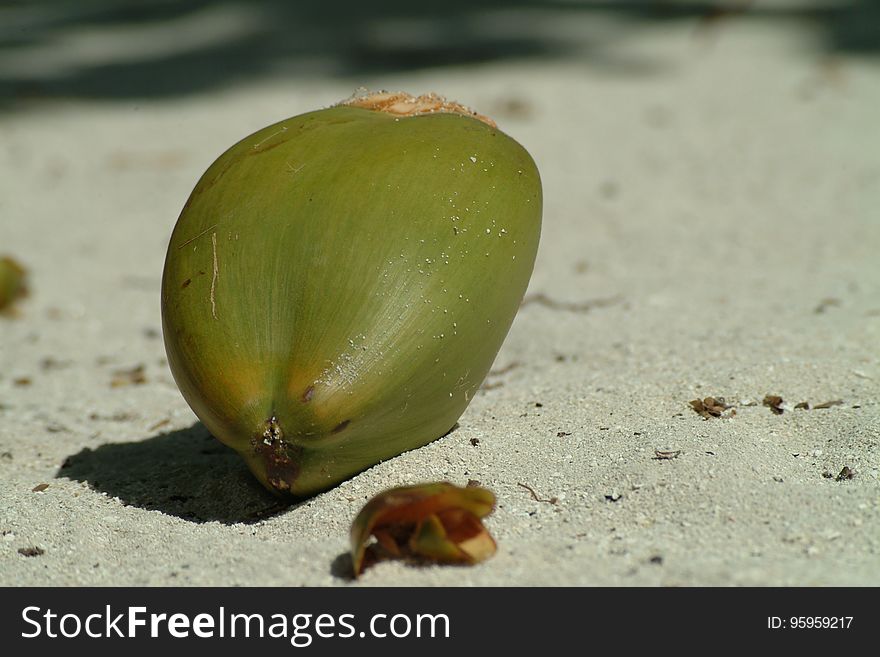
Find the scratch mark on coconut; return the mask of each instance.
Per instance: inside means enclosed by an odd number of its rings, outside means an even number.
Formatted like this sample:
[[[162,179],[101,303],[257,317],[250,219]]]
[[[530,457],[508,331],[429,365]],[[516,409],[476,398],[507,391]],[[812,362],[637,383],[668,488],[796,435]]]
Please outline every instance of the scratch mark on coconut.
[[[282,126],[281,129],[269,135],[257,143],[253,145],[252,149],[255,151],[259,151],[262,144],[276,136],[283,133],[287,131],[288,128],[286,126]]]
[[[219,268],[217,254],[217,247],[216,232],[212,234],[213,264],[213,270],[212,281],[210,291],[210,299],[212,312],[212,316],[215,320],[217,319],[215,294],[216,288],[216,283],[219,276]]]
[[[350,423],[350,420],[345,420],[341,422],[332,430],[332,432],[330,433],[336,434],[342,431],[347,428],[347,427]]]
[[[194,241],[200,237],[206,234],[213,229],[217,227],[216,223],[210,226],[198,234],[191,238],[187,240],[177,248],[181,249],[187,245]]]

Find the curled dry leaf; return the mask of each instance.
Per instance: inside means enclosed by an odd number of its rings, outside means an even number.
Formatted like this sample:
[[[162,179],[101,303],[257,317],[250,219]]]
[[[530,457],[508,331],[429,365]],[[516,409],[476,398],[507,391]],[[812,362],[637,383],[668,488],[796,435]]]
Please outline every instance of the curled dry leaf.
[[[783,407],[784,401],[781,396],[768,394],[763,398],[763,405],[769,407],[773,413],[779,415],[783,413],[784,409]]]
[[[480,487],[459,487],[447,482],[437,482],[387,490],[372,498],[363,508],[353,522],[351,530],[351,550],[355,577],[376,561],[391,558],[402,558],[441,563],[472,564],[485,560],[496,552],[496,543],[480,521],[494,509],[495,497],[491,491]],[[371,536],[375,538],[375,543],[367,545]]]
[[[689,403],[693,410],[706,419],[713,417],[721,417],[725,411],[733,407],[726,403],[724,397],[705,397],[707,398],[693,400]]]

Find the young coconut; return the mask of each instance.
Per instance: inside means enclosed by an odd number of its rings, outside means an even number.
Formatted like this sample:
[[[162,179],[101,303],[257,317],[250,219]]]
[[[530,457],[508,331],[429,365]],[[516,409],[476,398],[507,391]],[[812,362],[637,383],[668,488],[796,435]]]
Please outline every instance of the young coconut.
[[[16,316],[15,302],[28,294],[26,282],[27,276],[27,270],[14,259],[8,256],[2,256],[0,260],[0,315]]]
[[[485,118],[439,97],[378,93],[281,121],[244,138],[219,157],[199,180],[177,222],[168,249],[162,285],[163,330],[170,368],[185,399],[214,436],[240,453],[258,479],[272,492],[304,496],[324,490],[376,463],[437,439],[453,427],[487,374],[514,317],[532,272],[540,231],[542,200],[539,173],[526,150]]]

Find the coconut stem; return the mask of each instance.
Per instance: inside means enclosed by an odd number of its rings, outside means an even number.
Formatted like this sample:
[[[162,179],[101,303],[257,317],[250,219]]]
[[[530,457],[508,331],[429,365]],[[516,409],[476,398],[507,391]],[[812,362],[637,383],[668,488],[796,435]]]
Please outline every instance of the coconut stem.
[[[395,92],[379,91],[377,92],[357,93],[348,99],[341,101],[339,105],[353,106],[403,117],[437,113],[455,113],[471,117],[481,121],[492,127],[496,127],[496,123],[491,119],[455,101],[449,101],[434,93],[413,96],[404,92]]]

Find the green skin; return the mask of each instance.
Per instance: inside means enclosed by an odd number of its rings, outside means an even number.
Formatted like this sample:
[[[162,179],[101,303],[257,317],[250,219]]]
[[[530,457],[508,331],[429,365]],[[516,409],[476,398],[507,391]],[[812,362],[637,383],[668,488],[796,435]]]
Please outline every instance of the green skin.
[[[185,399],[212,434],[240,453],[259,480],[274,493],[306,496],[324,490],[376,463],[425,444],[447,433],[455,424],[487,374],[516,313],[532,271],[540,233],[542,198],[539,174],[530,156],[519,144],[495,128],[465,115],[442,113],[401,118],[361,108],[341,106],[289,118],[243,139],[218,158],[197,183],[171,236],[162,283],[163,330],[170,367]]]
[[[8,257],[4,257],[0,259],[0,311],[7,310],[16,299],[25,295],[26,291],[24,282],[25,278],[25,270],[14,260]]]

